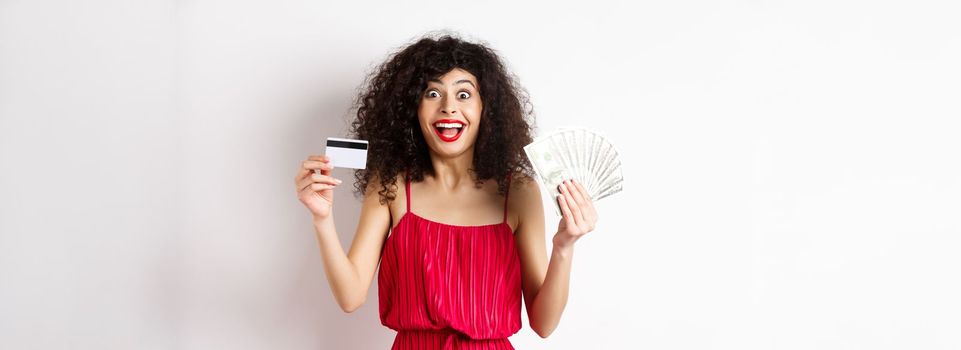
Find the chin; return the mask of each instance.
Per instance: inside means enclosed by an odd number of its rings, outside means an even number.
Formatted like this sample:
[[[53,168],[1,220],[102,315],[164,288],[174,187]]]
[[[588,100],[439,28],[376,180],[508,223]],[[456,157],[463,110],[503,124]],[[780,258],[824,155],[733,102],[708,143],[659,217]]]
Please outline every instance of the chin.
[[[445,158],[451,158],[460,156],[469,151],[473,151],[474,141],[470,138],[462,138],[452,143],[448,143],[440,140],[434,140],[435,142],[429,147],[432,153],[437,156]]]

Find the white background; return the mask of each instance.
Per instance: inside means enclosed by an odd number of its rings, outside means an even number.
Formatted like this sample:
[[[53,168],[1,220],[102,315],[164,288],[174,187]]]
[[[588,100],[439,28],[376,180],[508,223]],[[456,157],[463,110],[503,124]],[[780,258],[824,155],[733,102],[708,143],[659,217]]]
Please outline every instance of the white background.
[[[953,1],[687,1],[543,3],[508,2],[210,1],[0,1],[0,349],[388,349],[395,334],[378,322],[376,283],[365,305],[352,315],[341,312],[329,291],[307,210],[296,200],[293,177],[302,159],[322,152],[326,136],[344,136],[349,106],[366,73],[396,49],[431,30],[450,29],[496,48],[533,98],[539,134],[567,124],[588,127],[607,135],[623,152],[626,191],[597,203],[602,216],[598,229],[577,243],[569,304],[556,333],[542,340],[526,326],[510,340],[520,349],[961,349],[961,256],[961,151],[961,26],[959,6]],[[341,189],[335,213],[341,239],[347,245],[353,236],[360,203]],[[547,211],[549,230],[558,219]]]

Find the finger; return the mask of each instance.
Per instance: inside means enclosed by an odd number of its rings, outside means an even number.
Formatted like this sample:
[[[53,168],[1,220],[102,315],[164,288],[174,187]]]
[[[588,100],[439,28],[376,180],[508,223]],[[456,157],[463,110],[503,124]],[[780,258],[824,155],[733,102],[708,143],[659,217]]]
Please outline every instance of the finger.
[[[313,173],[316,172],[315,168],[318,168],[317,164],[310,162],[314,161],[304,161],[299,167],[296,175],[295,176],[295,181],[299,181],[304,178]],[[321,170],[324,166],[320,166]]]
[[[572,180],[572,183],[574,183],[575,187],[584,199],[588,201],[592,201],[592,199],[587,190],[582,186],[580,182],[577,182]]]
[[[318,183],[331,185],[335,187],[340,184],[337,179],[326,177],[329,179],[315,179],[314,175],[315,176],[325,176],[321,175],[316,174],[306,177],[298,182],[297,186],[297,190],[300,191],[308,187],[313,184]]]
[[[309,187],[310,185],[314,183],[314,182],[310,177],[306,177],[297,183],[297,189],[298,191],[302,191]]]
[[[300,165],[298,167],[298,171],[296,177],[295,175],[295,180],[299,181],[302,178],[312,171],[311,169],[307,167],[307,165],[310,160],[313,156],[308,156],[307,160],[302,161]]]
[[[310,160],[304,161],[302,167],[306,169],[310,169],[312,170],[316,169],[325,170],[331,170],[335,167],[328,162],[325,161]]]
[[[306,170],[303,176],[306,176],[306,174],[315,173],[327,175],[330,175],[334,167],[333,165],[328,162],[319,160],[307,160],[302,163],[302,168]]]
[[[311,156],[310,156],[304,161],[305,165],[309,162],[318,162],[325,163],[329,162],[329,158],[327,156],[323,155],[313,155]]]
[[[575,184],[573,180],[569,180],[565,182],[565,183],[569,192],[570,192],[577,206],[582,207],[586,201],[586,196],[583,196],[582,194]]]
[[[570,207],[564,195],[558,195],[557,198],[558,203],[561,209],[562,216],[562,220],[564,220],[567,227],[576,227]]]
[[[561,192],[565,199],[569,207],[572,214],[572,217],[575,223],[580,224],[583,222],[582,214],[568,187],[567,181],[561,184]]]
[[[325,196],[314,190],[308,187],[308,188],[302,190],[299,195],[302,197],[308,197],[315,196],[323,199],[331,203],[332,199],[331,197]]]
[[[575,186],[577,190],[585,200],[581,207],[586,219],[591,220],[596,220],[597,214],[593,204],[593,200],[584,187],[578,182],[574,182]]]
[[[312,172],[313,171],[301,165],[298,169],[298,171],[296,175],[295,176],[295,183],[297,183],[308,176],[308,174]]]
[[[335,185],[323,183],[312,183],[309,188],[314,191],[319,191],[324,190],[333,189],[337,186]]]
[[[331,176],[320,174],[313,174],[310,178],[316,183],[322,183],[334,185],[338,185],[342,183],[342,181]]]
[[[296,188],[299,192],[300,191],[308,187],[312,184],[317,183],[321,183],[330,184],[335,186],[339,184],[336,179],[328,177],[330,179],[315,179],[314,176],[326,176],[324,175],[312,174],[298,180]]]

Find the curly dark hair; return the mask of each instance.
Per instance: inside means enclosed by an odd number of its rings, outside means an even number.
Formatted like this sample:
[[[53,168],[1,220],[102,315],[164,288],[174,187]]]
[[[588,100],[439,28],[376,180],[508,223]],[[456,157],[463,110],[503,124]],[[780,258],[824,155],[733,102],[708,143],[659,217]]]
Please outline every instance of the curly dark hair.
[[[526,91],[516,81],[516,77],[507,70],[495,51],[482,44],[468,42],[450,34],[444,34],[437,38],[428,34],[391,55],[368,75],[352,109],[356,109],[356,117],[350,124],[350,136],[369,141],[369,153],[367,168],[355,171],[355,195],[362,196],[375,175],[380,181],[380,202],[384,204],[395,199],[395,177],[403,171],[411,181],[422,181],[425,175],[434,173],[428,146],[419,125],[417,112],[422,95],[430,79],[437,78],[457,67],[469,72],[477,78],[484,105],[471,171],[476,186],[480,187],[484,180],[495,179],[498,184],[498,192],[504,194],[507,190],[509,174],[532,176],[532,167],[523,152],[523,147],[531,142],[534,125],[533,109]]]

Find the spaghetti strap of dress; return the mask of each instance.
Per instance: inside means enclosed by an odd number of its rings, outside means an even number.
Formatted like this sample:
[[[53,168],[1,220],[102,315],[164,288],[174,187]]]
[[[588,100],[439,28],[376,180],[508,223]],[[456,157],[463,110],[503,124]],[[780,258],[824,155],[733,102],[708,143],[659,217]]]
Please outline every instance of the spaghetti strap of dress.
[[[511,182],[511,173],[508,173],[507,178],[507,187],[505,193],[504,211],[503,220],[504,223],[507,223],[508,215],[508,199]]]
[[[405,182],[406,202],[406,212],[410,212],[410,201],[411,203],[410,194],[410,180],[406,173],[405,175]]]

